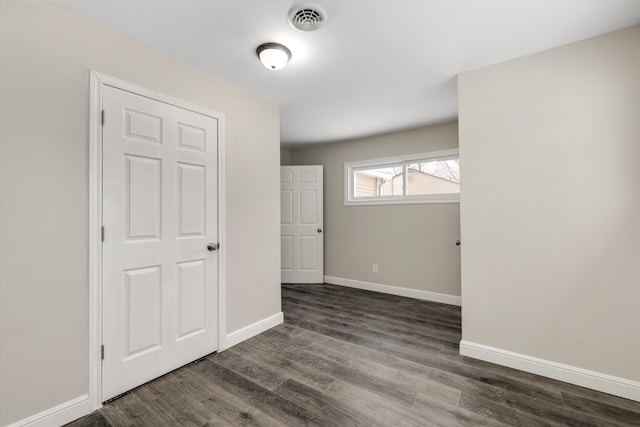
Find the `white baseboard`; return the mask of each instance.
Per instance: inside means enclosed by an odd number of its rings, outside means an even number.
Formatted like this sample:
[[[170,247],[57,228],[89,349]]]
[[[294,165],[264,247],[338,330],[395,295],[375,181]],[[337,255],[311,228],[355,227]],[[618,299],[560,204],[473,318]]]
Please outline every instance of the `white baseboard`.
[[[413,289],[393,286],[336,277],[328,276],[324,276],[324,282],[331,284],[383,293],[388,294],[435,302],[459,306],[461,305],[461,297],[452,295],[432,292]]]
[[[248,339],[259,334],[280,324],[285,320],[282,311],[276,314],[237,330],[226,335],[226,347],[227,349]]]
[[[57,427],[68,423],[86,415],[93,411],[92,405],[88,395],[84,395],[48,409],[37,414],[11,424],[5,427]]]
[[[462,340],[460,344],[460,354],[466,356],[509,367],[584,387],[640,402],[640,382],[630,380],[580,368],[509,351]]]

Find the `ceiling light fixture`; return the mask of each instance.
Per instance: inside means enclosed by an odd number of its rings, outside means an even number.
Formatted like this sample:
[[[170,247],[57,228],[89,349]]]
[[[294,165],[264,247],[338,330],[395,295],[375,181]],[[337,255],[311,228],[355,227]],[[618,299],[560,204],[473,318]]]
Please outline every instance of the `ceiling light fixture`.
[[[276,43],[265,43],[257,47],[256,51],[257,55],[264,66],[269,69],[276,70],[283,68],[287,63],[291,57],[291,53],[289,49],[283,45]]]

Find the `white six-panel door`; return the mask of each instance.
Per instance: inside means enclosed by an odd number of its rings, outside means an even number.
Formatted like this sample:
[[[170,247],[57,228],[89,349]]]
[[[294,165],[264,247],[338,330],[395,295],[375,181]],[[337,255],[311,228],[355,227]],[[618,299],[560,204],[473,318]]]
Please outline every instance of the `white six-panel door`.
[[[281,166],[281,283],[323,283],[323,166]]]
[[[217,285],[218,254],[216,246],[206,248],[209,243],[217,243],[218,232],[217,209],[217,164],[218,120],[214,118],[105,85],[103,100],[105,119],[103,127],[103,220],[105,235],[103,246],[103,332],[104,358],[102,368],[102,401],[109,399],[198,358],[217,350]]]

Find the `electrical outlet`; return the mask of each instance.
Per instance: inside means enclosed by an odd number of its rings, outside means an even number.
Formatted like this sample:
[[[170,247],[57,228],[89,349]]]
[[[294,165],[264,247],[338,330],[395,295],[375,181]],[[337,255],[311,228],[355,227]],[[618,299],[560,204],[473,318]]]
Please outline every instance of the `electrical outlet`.
[[[378,266],[377,264],[373,264],[372,268],[372,272],[377,274],[378,272]]]

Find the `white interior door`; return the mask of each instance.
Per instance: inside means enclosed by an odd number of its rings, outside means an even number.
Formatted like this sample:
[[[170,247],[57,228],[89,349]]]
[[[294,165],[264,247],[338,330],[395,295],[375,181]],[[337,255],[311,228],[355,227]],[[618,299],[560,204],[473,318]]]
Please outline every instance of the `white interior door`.
[[[106,85],[103,97],[104,120],[103,131],[103,329],[104,360],[102,366],[102,400],[109,399],[198,358],[217,350],[218,227],[217,210],[217,164],[218,120],[214,118]],[[210,242],[215,244],[207,250]]]
[[[281,283],[323,283],[323,166],[281,166]]]

